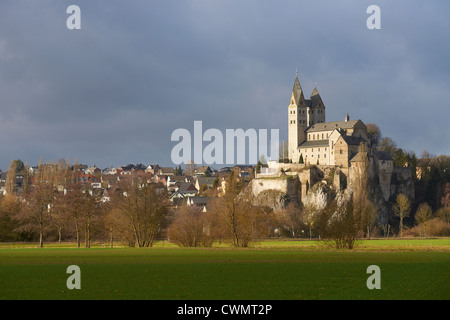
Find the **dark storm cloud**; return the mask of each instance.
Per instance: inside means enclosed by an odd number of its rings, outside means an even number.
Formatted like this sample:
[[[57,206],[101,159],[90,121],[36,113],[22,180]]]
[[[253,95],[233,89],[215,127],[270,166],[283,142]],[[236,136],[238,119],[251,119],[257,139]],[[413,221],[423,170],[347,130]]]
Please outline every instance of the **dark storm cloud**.
[[[347,111],[352,117],[375,123],[401,147],[421,153],[424,148],[435,154],[448,153],[450,141],[441,138],[450,136],[447,106],[450,96],[449,66],[450,47],[446,39],[450,28],[445,15],[450,5],[441,2],[427,3],[420,1],[378,1],[382,15],[382,30],[371,31],[366,28],[366,7],[373,3],[362,1],[281,1],[172,1],[76,1],[82,12],[82,30],[66,29],[66,9],[72,1],[3,1],[0,5],[0,120],[2,124],[0,168],[5,169],[11,159],[20,158],[33,164],[43,156],[47,161],[66,157],[101,166],[118,165],[130,162],[170,164],[171,134],[174,129],[185,128],[192,131],[194,120],[203,120],[205,128],[280,128],[281,139],[286,139],[286,109],[297,67],[305,94],[309,96],[316,82],[327,109],[327,121],[341,120]]]

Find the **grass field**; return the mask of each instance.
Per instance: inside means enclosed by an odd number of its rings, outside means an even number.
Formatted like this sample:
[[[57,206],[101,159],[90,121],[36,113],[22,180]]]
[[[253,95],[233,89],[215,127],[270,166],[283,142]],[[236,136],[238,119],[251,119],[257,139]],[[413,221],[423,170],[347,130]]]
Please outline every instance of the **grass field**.
[[[314,241],[262,241],[247,249],[234,249],[222,245],[211,248],[179,248],[169,243],[159,243],[153,248],[104,248],[76,249],[70,244],[50,246],[42,249],[32,248],[28,245],[0,245],[0,299],[92,299],[245,300],[349,299],[450,299],[450,239],[435,239],[413,240],[397,240],[368,240],[359,242],[354,250],[331,250]],[[78,265],[81,270],[81,290],[69,290],[66,286],[67,275],[66,270],[69,265]],[[366,271],[369,265],[378,265],[381,270],[381,290],[369,290],[365,284],[369,275]]]

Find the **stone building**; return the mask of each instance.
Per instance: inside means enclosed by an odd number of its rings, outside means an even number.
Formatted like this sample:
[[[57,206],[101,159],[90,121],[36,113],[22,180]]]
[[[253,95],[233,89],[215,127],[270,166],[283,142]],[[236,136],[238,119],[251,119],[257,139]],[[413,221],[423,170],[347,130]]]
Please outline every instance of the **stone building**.
[[[316,87],[312,93],[310,99],[305,99],[301,85],[297,76],[295,80],[288,108],[288,132],[289,160],[293,163],[298,163],[302,161],[306,164],[319,165],[336,165],[342,167],[349,167],[351,158],[357,154],[360,143],[366,143],[367,139],[367,129],[364,123],[360,120],[351,120],[347,112],[343,121],[326,122],[326,109],[322,99]]]

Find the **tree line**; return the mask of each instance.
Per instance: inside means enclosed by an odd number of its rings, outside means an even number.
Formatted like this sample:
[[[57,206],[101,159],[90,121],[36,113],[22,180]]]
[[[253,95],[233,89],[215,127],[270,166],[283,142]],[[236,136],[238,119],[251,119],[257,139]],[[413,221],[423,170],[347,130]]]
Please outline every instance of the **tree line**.
[[[19,161],[12,161],[8,172],[22,174],[21,189],[17,190],[16,174],[9,174],[5,186],[7,193],[0,198],[0,241],[39,241],[40,247],[44,246],[44,241],[76,241],[77,247],[90,247],[93,240],[108,243],[111,247],[118,242],[131,246],[151,247],[157,239],[166,239],[181,246],[211,246],[213,242],[227,242],[236,247],[246,247],[259,239],[269,237],[318,238],[337,248],[352,248],[356,239],[382,233],[378,224],[378,208],[370,201],[366,163],[362,163],[358,171],[357,185],[350,199],[336,199],[322,209],[291,202],[283,209],[277,211],[257,205],[249,192],[245,192],[245,183],[232,172],[225,181],[225,193],[209,192],[210,199],[206,212],[200,207],[183,205],[176,208],[168,199],[167,190],[152,182],[145,173],[123,176],[117,184],[105,192],[77,180],[77,164],[71,166],[66,162],[39,164],[37,173],[29,174],[28,166]],[[425,201],[417,205],[402,194],[392,201],[392,211],[399,223],[398,233],[402,235],[406,221],[414,220],[420,235],[425,236],[432,234],[433,219],[439,219],[448,232],[449,218],[449,205],[442,205],[436,209]],[[438,160],[429,159],[422,173],[421,183],[433,176],[433,172],[445,172],[445,169],[433,169]]]

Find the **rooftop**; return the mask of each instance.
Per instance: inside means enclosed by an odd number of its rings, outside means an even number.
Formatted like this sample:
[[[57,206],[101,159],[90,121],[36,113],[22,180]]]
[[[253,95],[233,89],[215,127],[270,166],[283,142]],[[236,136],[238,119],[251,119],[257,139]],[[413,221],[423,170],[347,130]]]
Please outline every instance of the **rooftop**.
[[[307,129],[307,132],[328,131],[329,131],[340,128],[343,129],[352,129],[359,120],[350,120],[348,121],[338,121],[321,123],[317,123],[313,125]]]

